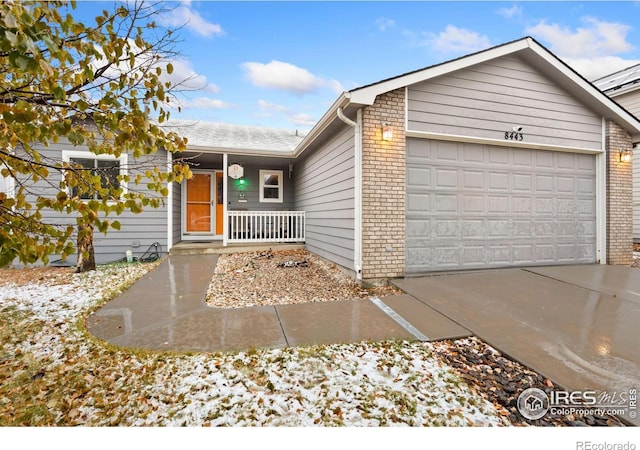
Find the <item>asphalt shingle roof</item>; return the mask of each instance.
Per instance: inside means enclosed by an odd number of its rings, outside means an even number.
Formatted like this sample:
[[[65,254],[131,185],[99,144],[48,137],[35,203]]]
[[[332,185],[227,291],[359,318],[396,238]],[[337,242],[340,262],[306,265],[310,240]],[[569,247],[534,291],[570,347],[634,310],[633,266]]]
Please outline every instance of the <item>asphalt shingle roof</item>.
[[[605,92],[610,91],[633,84],[640,84],[640,64],[639,64],[614,73],[594,81],[593,84],[599,89]]]
[[[304,137],[305,133],[295,130],[223,123],[180,119],[182,120],[171,120],[162,124],[162,128],[167,131],[173,131],[188,139],[188,145],[203,147],[245,150],[263,150],[277,152],[290,152],[294,150]]]

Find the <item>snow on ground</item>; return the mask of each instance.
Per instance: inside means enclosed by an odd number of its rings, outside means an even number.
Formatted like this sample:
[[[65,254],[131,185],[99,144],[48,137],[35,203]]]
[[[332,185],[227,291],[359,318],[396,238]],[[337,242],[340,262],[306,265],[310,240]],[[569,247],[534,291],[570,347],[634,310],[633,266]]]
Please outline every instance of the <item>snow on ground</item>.
[[[363,343],[218,354],[153,353],[114,348],[90,337],[78,322],[105,297],[110,298],[148,269],[140,265],[106,267],[92,274],[72,275],[70,283],[50,287],[45,281],[21,286],[0,286],[0,328],[2,339],[0,350],[0,425],[179,425],[308,426],[339,425],[364,426],[398,425],[509,425],[503,414],[481,396],[475,393],[434,353],[431,344],[411,342]]]

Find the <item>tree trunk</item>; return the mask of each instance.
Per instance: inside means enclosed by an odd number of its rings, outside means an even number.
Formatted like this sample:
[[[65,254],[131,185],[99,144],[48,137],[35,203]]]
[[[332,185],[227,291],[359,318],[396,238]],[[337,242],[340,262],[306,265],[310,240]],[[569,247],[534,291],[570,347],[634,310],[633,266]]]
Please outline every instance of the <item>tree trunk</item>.
[[[93,224],[87,225],[78,225],[78,234],[77,247],[78,255],[76,272],[81,273],[94,270],[96,269],[94,248],[93,243]]]

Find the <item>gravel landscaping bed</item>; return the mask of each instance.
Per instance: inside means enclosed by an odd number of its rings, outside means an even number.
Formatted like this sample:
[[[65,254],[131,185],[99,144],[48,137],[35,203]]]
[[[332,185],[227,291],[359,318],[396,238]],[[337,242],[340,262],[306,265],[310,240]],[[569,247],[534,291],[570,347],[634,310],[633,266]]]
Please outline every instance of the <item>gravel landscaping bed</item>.
[[[402,292],[391,286],[380,286],[365,288],[357,284],[353,279],[331,263],[327,262],[305,250],[293,250],[252,252],[220,255],[208,292],[206,300],[210,306],[221,308],[237,308],[266,305],[352,300],[360,298],[381,297]]]
[[[548,393],[561,388],[539,374],[507,358],[491,347],[477,338],[472,337],[450,341],[442,341],[433,343],[434,351],[450,365],[458,371],[459,376],[477,391],[490,400],[501,411],[505,414],[513,425],[560,426],[625,426],[620,420],[612,416],[604,416],[595,414],[582,417],[574,415],[561,416],[548,413],[543,418],[534,421],[526,419],[518,412],[516,405],[519,394],[527,388],[538,388]]]

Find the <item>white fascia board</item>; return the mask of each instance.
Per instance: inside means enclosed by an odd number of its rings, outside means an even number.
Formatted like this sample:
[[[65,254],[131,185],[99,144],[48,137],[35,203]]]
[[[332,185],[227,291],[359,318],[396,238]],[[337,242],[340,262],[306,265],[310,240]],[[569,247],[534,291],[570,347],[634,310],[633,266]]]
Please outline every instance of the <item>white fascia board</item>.
[[[608,97],[614,98],[624,94],[638,90],[640,90],[640,80],[635,82],[617,89],[607,90],[603,91]]]
[[[194,152],[235,155],[267,157],[276,158],[289,158],[293,157],[293,151],[277,151],[265,149],[243,149],[220,147],[215,147],[195,145],[187,145],[186,152]]]
[[[365,105],[372,105],[378,95],[421,82],[459,70],[516,52],[531,46],[528,41],[532,41],[528,38],[478,53],[457,59],[402,76],[401,76],[350,92],[352,102]]]
[[[289,157],[298,157],[309,145],[311,143],[315,141],[317,137],[321,135],[324,131],[337,117],[337,113],[338,109],[343,108],[352,102],[350,98],[350,93],[344,91],[335,101],[299,144]]]

